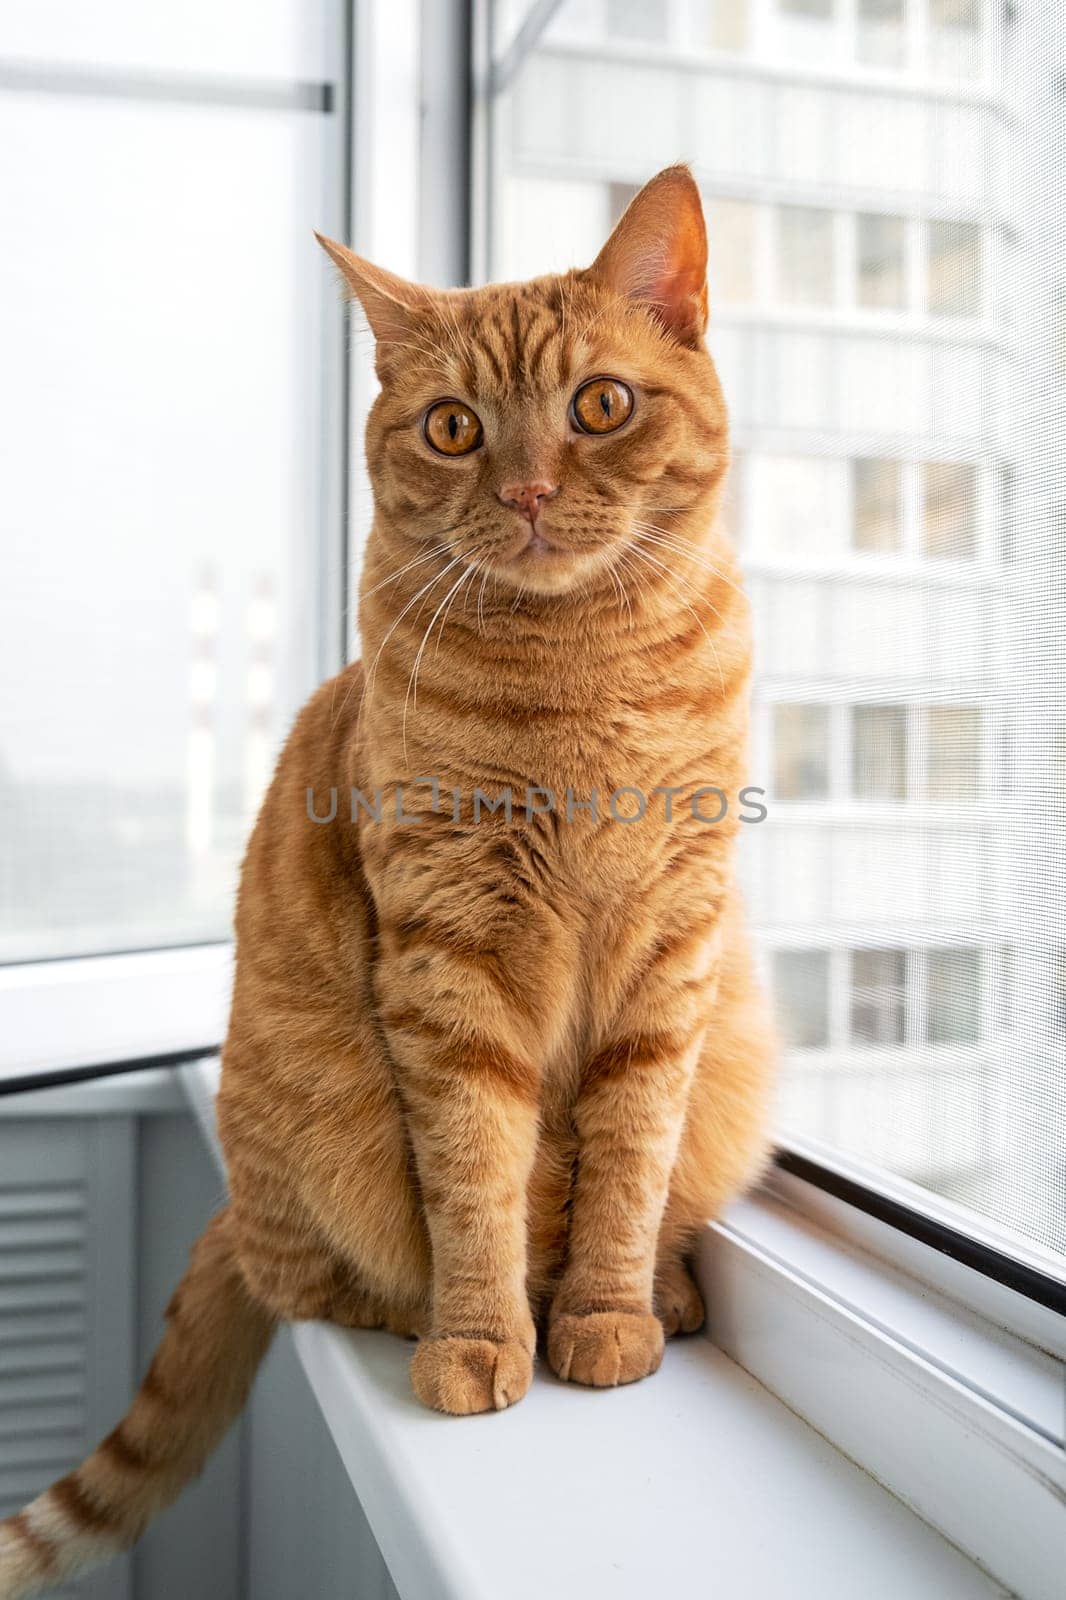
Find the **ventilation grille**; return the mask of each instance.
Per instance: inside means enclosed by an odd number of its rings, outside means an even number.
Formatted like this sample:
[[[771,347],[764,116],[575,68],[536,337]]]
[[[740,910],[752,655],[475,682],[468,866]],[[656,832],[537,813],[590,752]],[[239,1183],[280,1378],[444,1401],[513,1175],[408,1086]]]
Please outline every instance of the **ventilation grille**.
[[[83,1457],[87,1448],[87,1324],[86,1195],[83,1183],[0,1183],[0,1517],[8,1516]]]

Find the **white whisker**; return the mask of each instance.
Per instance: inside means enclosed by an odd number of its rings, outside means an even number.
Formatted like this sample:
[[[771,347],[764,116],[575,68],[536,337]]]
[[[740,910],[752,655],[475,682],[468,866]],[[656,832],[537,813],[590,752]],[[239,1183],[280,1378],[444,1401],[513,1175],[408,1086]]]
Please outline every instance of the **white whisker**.
[[[360,712],[361,717],[372,691],[377,669],[382,653],[399,624],[416,603],[434,587],[457,564],[465,560],[465,556],[461,554],[452,558],[443,569],[426,583],[404,607],[388,629],[375,655],[374,660],[366,678]]]
[[[685,580],[657,558],[641,547],[634,545],[629,550],[637,557],[661,571],[674,589],[675,595],[693,616],[705,637],[713,655],[723,696],[726,692],[725,680],[718,651],[710,634],[693,606],[676,587],[677,584],[685,584]],[[709,606],[709,602],[689,585],[685,585],[696,598]]]
[[[402,737],[404,762],[407,763],[407,733],[408,703],[411,702],[411,709],[417,712],[417,680],[421,662],[425,648],[437,619],[446,605],[462,585],[470,576],[473,569],[467,568],[448,592],[432,616],[424,634],[415,657],[405,697],[402,719]]]

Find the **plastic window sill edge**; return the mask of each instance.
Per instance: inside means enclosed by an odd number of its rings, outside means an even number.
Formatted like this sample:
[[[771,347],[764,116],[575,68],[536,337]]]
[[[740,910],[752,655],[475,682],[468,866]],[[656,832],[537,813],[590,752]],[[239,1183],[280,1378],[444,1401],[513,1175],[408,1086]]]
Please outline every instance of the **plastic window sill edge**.
[[[1066,1330],[1059,1319],[932,1250],[782,1174],[774,1173],[755,1195],[734,1205],[722,1220],[709,1225],[700,1242],[697,1273],[709,1310],[709,1333],[713,1342],[847,1455],[1017,1595],[1045,1600],[1061,1595],[1062,1551],[1066,1546]]]
[[[848,1243],[765,1188],[704,1230],[696,1256],[697,1275],[710,1310],[707,1338],[859,1468],[983,1569],[1005,1592],[1031,1600],[1058,1600],[1066,1525],[1066,1466],[1063,1407],[1054,1411],[1055,1379],[1063,1396],[1062,1364],[862,1249]],[[388,1423],[360,1366],[357,1420],[331,1403],[344,1374],[350,1396],[353,1369],[346,1343],[352,1336],[317,1323],[294,1328],[297,1352],[344,1457],[344,1434],[356,1429],[381,1471],[355,1485],[373,1524],[396,1526],[395,1503],[405,1492],[389,1466]],[[453,1527],[413,1526],[411,1505],[403,1507],[404,1540],[424,1581],[428,1562],[462,1569]],[[213,1104],[220,1068],[216,1057],[177,1069],[188,1098],[221,1167]],[[985,1352],[990,1376],[983,1386],[974,1380]],[[1016,1358],[1015,1387],[1002,1383]]]

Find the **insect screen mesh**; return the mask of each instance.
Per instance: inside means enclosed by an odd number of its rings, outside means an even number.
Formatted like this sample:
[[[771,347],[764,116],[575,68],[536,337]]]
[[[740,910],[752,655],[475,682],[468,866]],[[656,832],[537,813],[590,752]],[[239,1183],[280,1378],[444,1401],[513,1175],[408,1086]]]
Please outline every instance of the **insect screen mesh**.
[[[744,868],[753,918],[786,1043],[777,1120],[783,1136],[813,1140],[958,1202],[1032,1246],[1066,1249],[1066,929],[1062,926],[1066,825],[1064,367],[1064,21],[1053,0],[856,0],[737,0],[649,7],[568,0],[494,107],[489,267],[512,278],[590,259],[638,183],[680,156],[691,160],[704,195],[711,240],[712,344],[732,410],[736,454],[727,509],[747,570],[758,643],[752,778],[770,792],[768,821],[746,832]],[[501,3],[494,11],[502,43],[524,8]]]

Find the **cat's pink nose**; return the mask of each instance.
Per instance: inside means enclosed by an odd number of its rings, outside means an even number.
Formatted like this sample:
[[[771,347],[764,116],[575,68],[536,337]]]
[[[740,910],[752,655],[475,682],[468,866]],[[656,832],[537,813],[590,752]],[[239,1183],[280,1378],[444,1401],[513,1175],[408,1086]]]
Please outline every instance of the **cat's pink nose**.
[[[516,510],[533,525],[543,506],[544,502],[555,497],[559,492],[559,486],[542,481],[525,483],[506,484],[498,492],[498,498],[505,504]]]

